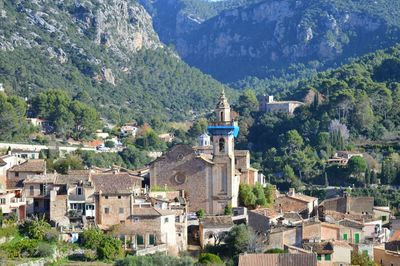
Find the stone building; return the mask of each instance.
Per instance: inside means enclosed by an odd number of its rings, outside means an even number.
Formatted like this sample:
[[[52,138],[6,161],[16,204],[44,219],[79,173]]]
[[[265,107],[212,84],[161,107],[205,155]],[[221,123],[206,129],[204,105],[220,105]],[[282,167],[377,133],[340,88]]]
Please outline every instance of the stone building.
[[[269,112],[267,113],[274,112],[283,112],[289,114],[293,114],[294,110],[299,107],[304,105],[304,103],[303,102],[295,101],[275,101],[273,96],[268,96],[262,95],[264,96],[259,97],[259,104],[260,104],[259,108],[260,112]]]
[[[176,231],[176,227],[175,212],[171,210],[167,210],[157,209],[153,207],[135,207],[130,210],[129,218],[129,222],[120,224],[117,230],[117,234],[123,239],[126,249],[130,249],[134,250],[136,255],[143,255],[152,254],[158,252],[166,252],[173,255],[177,255],[181,251],[183,251],[178,244],[179,240],[179,237]]]
[[[239,128],[236,122],[232,120],[230,106],[223,91],[220,96],[215,110],[216,118],[215,122],[210,123],[208,130],[213,139],[210,142],[205,134],[199,138],[200,146],[192,147],[185,145],[176,145],[164,155],[154,161],[150,165],[150,187],[167,187],[173,190],[184,190],[189,204],[189,211],[194,212],[200,209],[204,209],[209,214],[219,214],[223,213],[225,206],[230,203],[235,208],[238,204],[238,194],[240,181],[253,184],[257,181],[258,175],[258,171],[250,167],[248,151],[235,151],[234,146],[234,139],[238,134]]]
[[[31,159],[33,160],[28,160],[18,165],[13,166],[12,168],[8,170],[7,177],[10,180],[22,180],[26,179],[29,175],[39,175],[46,174],[46,161],[42,159]]]

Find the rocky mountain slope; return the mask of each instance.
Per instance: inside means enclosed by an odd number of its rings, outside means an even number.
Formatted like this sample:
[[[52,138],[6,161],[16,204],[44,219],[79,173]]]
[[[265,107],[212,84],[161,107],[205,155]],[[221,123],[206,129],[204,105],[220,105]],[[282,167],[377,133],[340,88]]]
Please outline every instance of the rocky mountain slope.
[[[73,95],[87,94],[87,101],[93,104],[108,118],[115,122],[132,119],[148,119],[152,116],[161,116],[178,119],[210,108],[217,93],[224,86],[197,70],[189,67],[161,43],[152,25],[152,19],[143,7],[134,0],[83,0],[79,1],[69,0],[6,0],[0,2],[0,83],[4,83],[7,93],[20,95],[28,98],[37,92],[51,88],[61,88]]]
[[[308,68],[319,70],[343,63],[349,58],[361,55],[374,50],[391,46],[400,40],[399,27],[400,3],[396,1],[384,0],[351,1],[345,0],[310,0],[306,1],[280,0],[246,1],[237,7],[233,6],[207,18],[204,9],[196,13],[195,8],[188,12],[186,0],[168,0],[162,6],[163,12],[167,13],[173,2],[176,8],[182,7],[178,13],[171,8],[171,13],[177,14],[176,22],[171,41],[175,45],[178,52],[186,62],[197,67],[222,81],[234,81],[249,76],[268,77],[280,75],[282,69],[302,70]],[[162,24],[164,18],[153,11],[155,24]],[[161,8],[160,0],[154,0],[153,8]],[[157,31],[165,32],[162,28],[156,27]],[[214,3],[208,3],[210,10]],[[206,19],[189,19],[198,17]],[[204,3],[208,1],[199,1]]]

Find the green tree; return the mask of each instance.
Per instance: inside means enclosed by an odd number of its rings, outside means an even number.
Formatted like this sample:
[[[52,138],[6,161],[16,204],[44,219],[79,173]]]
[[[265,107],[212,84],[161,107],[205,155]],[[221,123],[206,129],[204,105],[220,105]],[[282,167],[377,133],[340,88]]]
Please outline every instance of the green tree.
[[[110,148],[114,148],[115,146],[115,145],[114,141],[108,140],[106,141],[105,141],[104,145],[106,146],[104,147]]]
[[[369,255],[359,253],[355,251],[354,250],[351,254],[351,263],[352,265],[369,266],[378,266],[378,264],[371,260],[370,259],[368,256]]]
[[[363,157],[359,156],[354,156],[352,157],[351,157],[348,163],[348,168],[352,174],[359,178],[362,174],[364,174],[368,166],[367,162],[366,161]]]
[[[202,265],[224,265],[224,263],[221,258],[217,255],[210,253],[201,253],[199,257],[199,258],[198,262]]]
[[[68,170],[81,170],[84,168],[82,159],[79,156],[75,155],[69,155],[65,158],[59,159],[58,160],[54,162],[53,167],[58,173],[67,174],[68,172]]]
[[[102,238],[102,239],[100,243],[97,247],[97,252],[99,259],[106,260],[115,260],[120,258],[124,256],[123,255],[122,242],[118,239],[117,239],[112,236],[107,236],[107,235]]]
[[[252,189],[250,185],[244,184],[240,184],[239,191],[239,200],[241,205],[243,206],[250,207],[254,207],[257,201],[257,198]]]
[[[269,184],[268,183],[264,189],[264,192],[267,203],[268,204],[272,204],[274,203],[275,193],[275,187],[273,185]]]
[[[264,190],[264,189],[260,183],[257,183],[253,188],[253,192],[256,198],[255,206],[256,205],[261,206],[265,206],[267,205],[267,201],[265,197]]]
[[[253,112],[254,112],[258,110],[259,104],[255,93],[254,90],[246,89],[239,97],[239,99],[236,107],[235,110],[239,112],[239,114],[243,117],[249,117],[252,111]]]
[[[357,95],[357,100],[355,106],[354,116],[353,121],[355,128],[360,130],[362,134],[363,133],[368,132],[373,129],[372,128],[375,120],[373,111],[371,105],[370,100],[365,92],[360,92],[358,96]]]
[[[83,231],[80,235],[80,240],[82,245],[86,248],[91,249],[95,249],[100,246],[100,244],[102,241],[104,237],[104,235],[102,231],[98,229],[94,228],[93,229],[89,229],[83,230]]]
[[[285,135],[285,142],[283,143],[284,147],[284,148],[288,153],[290,155],[294,153],[296,151],[300,149],[301,149],[304,144],[304,141],[300,134],[299,134],[297,130],[293,129],[294,130],[289,130]]]
[[[247,226],[243,224],[235,226],[234,226],[228,234],[225,240],[225,242],[227,245],[229,250],[235,255],[246,252],[248,249],[249,244],[251,239],[251,235],[249,230]]]
[[[296,190],[300,188],[302,184],[301,185],[301,181],[295,176],[293,169],[288,165],[285,165],[284,169],[283,170],[284,177],[287,179],[290,184],[291,187],[296,189]]]

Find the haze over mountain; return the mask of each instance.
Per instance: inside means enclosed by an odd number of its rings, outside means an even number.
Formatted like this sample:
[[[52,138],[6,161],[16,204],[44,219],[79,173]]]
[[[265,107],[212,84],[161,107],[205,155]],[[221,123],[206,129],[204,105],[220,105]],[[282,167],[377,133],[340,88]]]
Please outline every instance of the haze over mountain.
[[[232,82],[249,76],[266,77],[279,76],[288,72],[300,72],[307,68],[319,70],[339,65],[347,60],[381,48],[387,48],[400,40],[399,26],[400,5],[398,1],[381,0],[377,1],[319,0],[302,1],[282,0],[258,0],[238,1],[230,0],[219,2],[180,0],[153,0],[140,0],[153,16],[155,28],[163,42],[174,45],[178,53],[185,61],[222,81]]]

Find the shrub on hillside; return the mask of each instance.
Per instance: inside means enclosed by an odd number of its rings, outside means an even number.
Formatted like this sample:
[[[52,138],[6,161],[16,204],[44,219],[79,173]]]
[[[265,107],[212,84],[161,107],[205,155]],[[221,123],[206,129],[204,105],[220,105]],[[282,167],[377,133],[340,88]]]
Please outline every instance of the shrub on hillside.
[[[80,238],[81,243],[85,248],[92,249],[97,249],[104,237],[104,235],[102,231],[98,229],[87,229],[89,230],[85,230],[81,233]]]
[[[199,263],[201,263],[203,265],[223,265],[224,263],[221,258],[217,255],[210,253],[201,253],[199,259]]]
[[[52,245],[48,243],[44,242],[40,242],[37,246],[35,250],[34,255],[37,257],[49,257],[53,255],[54,251],[54,249]]]
[[[51,230],[51,226],[43,218],[33,217],[35,218],[23,220],[25,221],[19,225],[19,230],[21,234],[26,236],[32,239],[43,240],[46,238],[46,234]]]
[[[114,260],[122,257],[123,253],[122,244],[120,240],[115,238],[111,236],[104,236],[100,244],[97,248],[97,254],[99,258],[99,259],[106,260]]]

